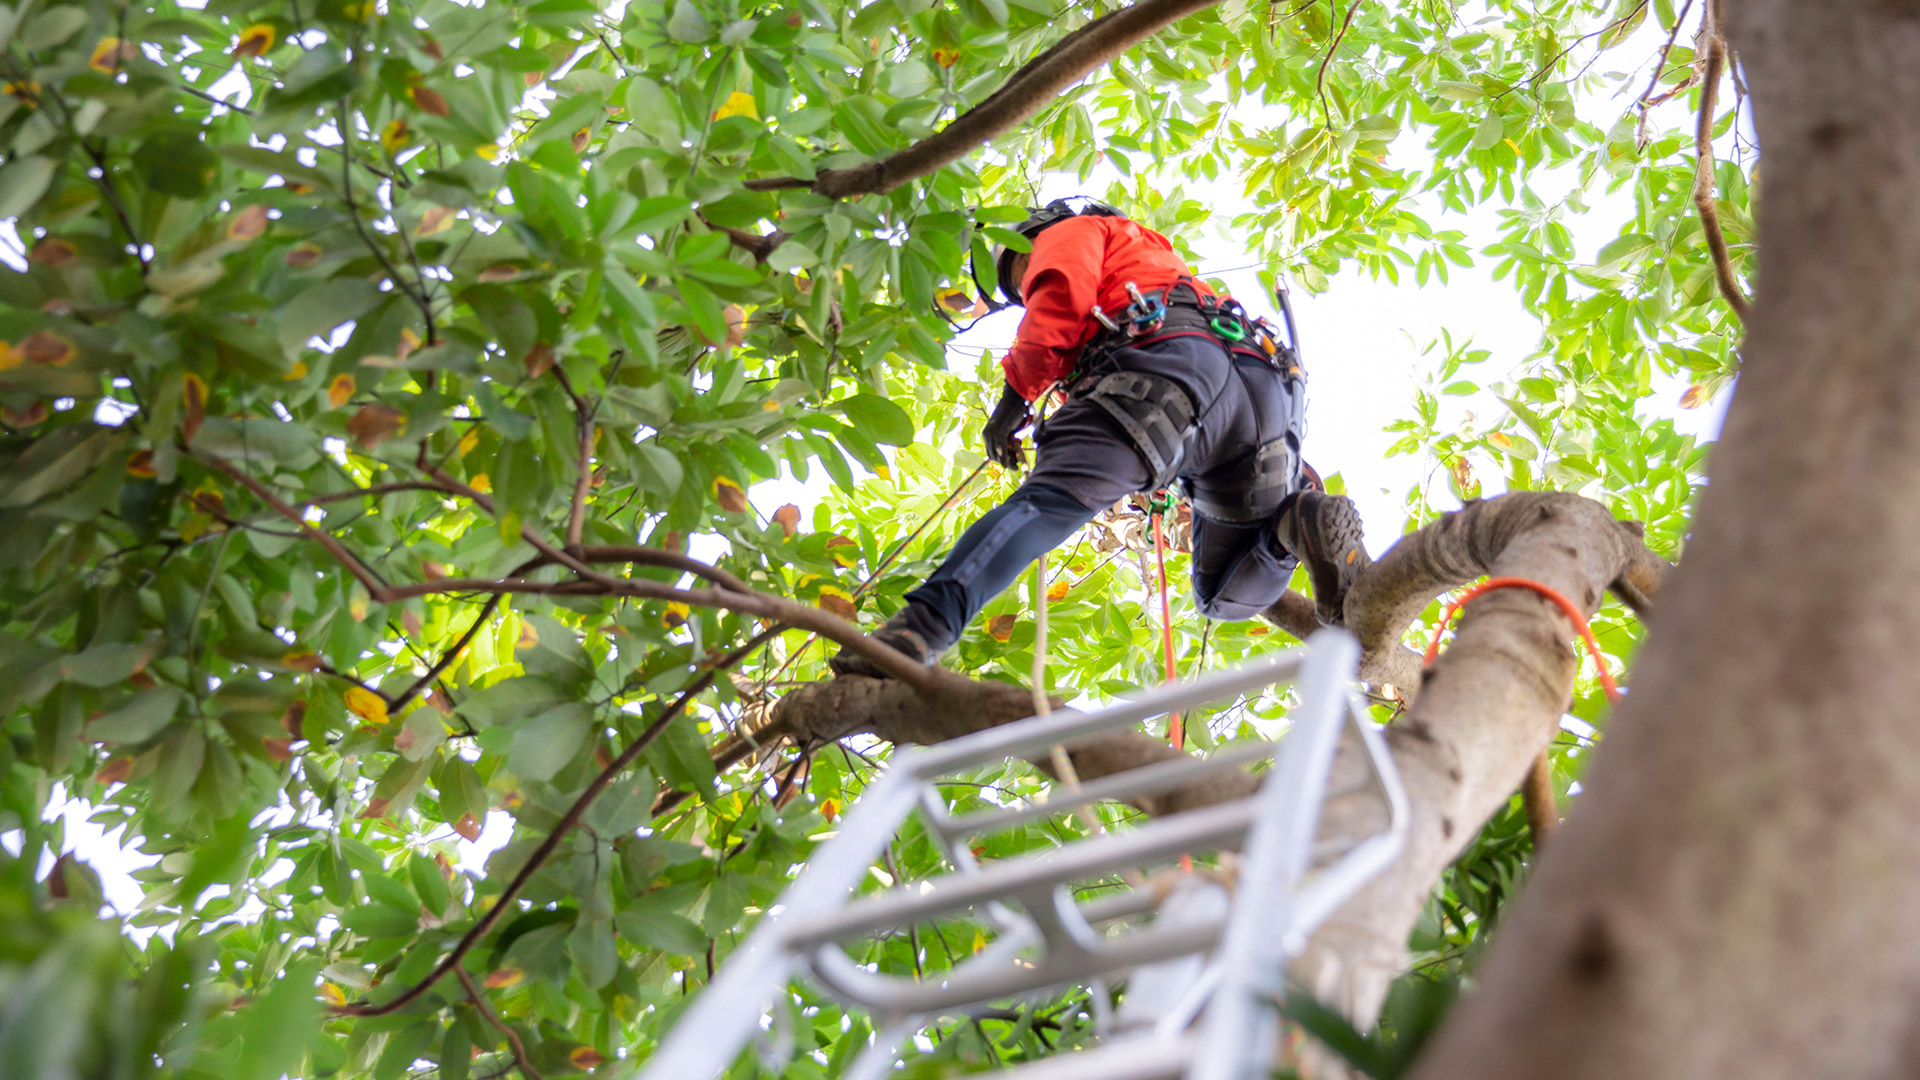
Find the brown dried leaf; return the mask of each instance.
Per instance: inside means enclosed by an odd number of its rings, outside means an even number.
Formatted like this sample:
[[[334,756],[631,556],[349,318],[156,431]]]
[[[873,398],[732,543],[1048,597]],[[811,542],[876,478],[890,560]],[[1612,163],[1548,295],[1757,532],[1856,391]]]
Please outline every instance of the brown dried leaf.
[[[190,442],[203,424],[206,415],[205,408],[207,396],[206,384],[196,375],[188,372],[184,378],[182,389],[184,412],[181,424],[182,436],[185,441]]]
[[[264,205],[254,204],[243,209],[229,224],[227,231],[227,238],[237,240],[251,240],[263,234],[270,223],[267,209]]]
[[[1706,387],[1699,385],[1691,385],[1683,393],[1679,401],[1680,407],[1684,409],[1697,409],[1706,403],[1708,399],[1708,393]]]
[[[77,257],[77,250],[70,244],[60,239],[46,238],[36,244],[29,255],[30,261],[57,269],[66,265]]]
[[[777,509],[772,516],[772,520],[780,526],[786,536],[790,538],[796,534],[800,517],[800,508],[794,504],[786,504]]]
[[[482,833],[482,826],[473,814],[469,813],[461,816],[452,826],[459,835],[470,842],[478,841]]]
[[[410,96],[414,104],[423,111],[439,117],[445,118],[450,116],[450,108],[445,98],[437,92],[424,86],[415,86],[410,89]]]
[[[93,778],[97,783],[106,786],[124,782],[132,772],[134,761],[131,757],[119,757],[109,761],[96,772]]]
[[[303,729],[303,722],[308,707],[306,701],[295,701],[284,711],[281,720],[283,728],[287,731],[289,737],[294,740],[304,738]]]
[[[528,378],[538,378],[553,368],[555,361],[551,347],[543,341],[532,346],[523,361]]]
[[[405,413],[395,407],[382,404],[369,404],[361,408],[346,424],[347,431],[367,450],[372,450],[384,439],[400,431],[404,426],[407,418]]]
[[[851,598],[838,590],[823,590],[816,602],[816,606],[843,619],[851,620],[855,617],[857,610]]]
[[[737,305],[726,305],[723,313],[726,321],[725,347],[730,348],[739,346],[744,340],[746,324],[746,317],[743,309]]]
[[[996,640],[1003,643],[1009,641],[1013,631],[1018,622],[1018,617],[1013,614],[1002,614],[994,616],[989,620],[987,628],[990,636]]]
[[[747,497],[737,483],[724,477],[714,480],[714,492],[716,499],[724,510],[733,513],[743,513],[748,511],[750,507]]]
[[[291,744],[296,740],[286,737],[266,737],[261,740],[266,753],[272,760],[282,763],[290,761],[294,755],[291,749]]]
[[[44,421],[49,414],[47,403],[43,400],[37,400],[25,410],[16,410],[11,407],[0,407],[0,421],[17,430],[33,427]]]

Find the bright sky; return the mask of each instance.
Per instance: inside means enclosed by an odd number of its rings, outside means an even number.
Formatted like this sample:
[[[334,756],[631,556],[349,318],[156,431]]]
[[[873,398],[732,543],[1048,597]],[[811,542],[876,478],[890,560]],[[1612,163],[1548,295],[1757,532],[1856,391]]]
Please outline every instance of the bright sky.
[[[1432,466],[1418,457],[1387,458],[1384,451],[1397,438],[1383,430],[1387,423],[1409,416],[1423,366],[1420,352],[1444,330],[1493,353],[1490,361],[1461,375],[1483,385],[1509,376],[1533,353],[1541,328],[1523,309],[1508,284],[1491,280],[1492,258],[1473,268],[1452,268],[1449,284],[1393,285],[1349,268],[1334,277],[1328,291],[1315,297],[1296,287],[1292,296],[1310,379],[1306,455],[1322,473],[1341,472],[1368,525],[1368,546],[1377,557],[1403,532],[1405,494]],[[56,792],[49,811],[64,820],[69,846],[101,874],[109,906],[126,916],[143,895],[131,872],[156,860],[118,847],[118,837],[85,820],[92,807]],[[1718,432],[1729,394],[1694,412],[1677,407],[1684,381],[1656,378],[1655,395],[1642,405],[1647,419],[1672,418],[1681,432],[1712,439]],[[1568,221],[1579,258],[1592,259],[1632,210],[1628,195],[1590,196],[1591,213]],[[970,379],[980,347],[1002,351],[1012,339],[1019,313],[1015,310],[984,319],[955,341],[951,370]],[[817,469],[811,482],[801,485],[787,476],[755,485],[750,494],[756,505],[770,507],[793,501],[805,510],[826,494],[828,479]],[[1497,239],[1492,208],[1465,215],[1444,215],[1429,207],[1420,211],[1436,229],[1460,228],[1475,252]],[[1188,238],[1199,253],[1202,274],[1248,263],[1250,243],[1205,236]],[[463,868],[479,869],[487,854],[507,841],[512,821],[495,811],[478,843],[460,842]],[[1255,314],[1274,315],[1271,298],[1264,296],[1253,269],[1223,274],[1234,294]],[[1190,185],[1189,195],[1216,207],[1223,222],[1245,202],[1232,184]],[[1443,398],[1443,425],[1471,410],[1491,421],[1502,407],[1485,393],[1469,398]],[[1098,174],[1082,186],[1069,177],[1049,177],[1042,187],[1044,200],[1079,193],[1099,195],[1113,177]],[[1582,117],[1606,127],[1630,102],[1596,95],[1581,100]],[[0,222],[0,262],[19,267],[21,248],[10,222]],[[1660,42],[1645,29],[1612,55],[1650,58]],[[1404,139],[1392,148],[1393,161],[1423,162],[1425,149]],[[1684,121],[1683,99],[1656,116],[1676,126]],[[1435,503],[1450,501],[1443,477],[1435,477]],[[1491,494],[1499,478],[1483,470]],[[0,839],[16,850],[18,834]],[[1643,74],[1628,81],[1636,89],[1645,83]]]

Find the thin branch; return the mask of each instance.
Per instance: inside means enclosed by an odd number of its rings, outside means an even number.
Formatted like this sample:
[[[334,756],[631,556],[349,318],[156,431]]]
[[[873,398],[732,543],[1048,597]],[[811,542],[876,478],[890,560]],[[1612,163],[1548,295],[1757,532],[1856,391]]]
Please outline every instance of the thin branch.
[[[510,1045],[519,1068],[529,1080],[543,1080],[542,1075],[530,1065],[525,1049],[517,1033],[500,1019],[486,1003],[483,997],[464,968],[455,965],[454,971],[476,1008],[486,1020],[504,1034]]]
[[[434,682],[458,657],[467,647],[490,618],[503,599],[499,594],[490,597],[473,623],[456,643],[449,649],[421,676],[397,697],[390,707],[389,712],[397,712],[427,686]]]
[[[296,509],[362,497],[376,497],[400,491],[420,490],[444,493],[444,489],[439,484],[417,481],[400,481],[380,484],[317,496],[292,504]]]
[[[1744,323],[1748,320],[1750,306],[1733,268],[1716,207],[1714,154],[1712,140],[1717,89],[1726,59],[1726,42],[1720,28],[1720,0],[1705,0],[1699,42],[1700,52],[1704,53],[1700,90],[1701,98],[1696,127],[1697,162],[1692,194],[1712,260],[1719,290],[1738,318]]]
[[[389,587],[370,568],[354,555],[337,539],[307,522],[299,511],[278,498],[263,484],[217,455],[196,453],[198,459],[238,481],[264,503],[298,527],[304,536],[319,543],[357,579],[377,599],[381,599]]]
[[[350,221],[363,243],[374,256],[397,289],[414,302],[421,312],[431,334],[433,325],[432,303],[421,291],[403,278],[383,247],[377,243],[361,218],[359,204],[353,193],[352,172],[355,161],[351,148],[354,135],[345,101],[340,106],[338,121],[341,138],[339,148],[342,158],[342,198],[347,208]],[[395,226],[403,228],[396,219]]]
[[[1646,0],[1642,0],[1634,8],[1597,30],[1581,36],[1551,58],[1526,81],[1509,88],[1490,100],[1496,103],[1521,88],[1533,88],[1542,79],[1552,72],[1558,63],[1584,42],[1611,32],[1631,20],[1640,16],[1647,6]]]
[[[1346,35],[1353,19],[1363,0],[1353,0],[1337,32],[1331,40],[1327,50],[1320,63],[1316,75],[1316,94],[1322,107],[1324,124],[1330,132],[1332,128],[1330,110],[1325,91],[1325,76],[1335,53]]]
[[[1018,69],[997,91],[928,138],[881,159],[851,168],[821,170],[812,181],[793,176],[748,180],[743,186],[754,191],[805,189],[835,200],[889,192],[908,182],[932,174],[1019,125],[1089,73],[1170,24],[1213,6],[1218,0],[1145,0],[1105,15],[1073,31]]]
[[[377,1016],[391,1014],[418,999],[450,971],[457,970],[464,956],[493,929],[524,887],[553,854],[564,837],[581,821],[588,808],[619,774],[625,771],[650,747],[698,695],[710,687],[718,674],[759,646],[762,637],[758,637],[723,658],[691,685],[589,783],[483,916],[467,931],[427,976],[392,999],[377,1005],[357,1003],[330,1008],[334,1016]]]
[[[1542,749],[1532,765],[1521,788],[1522,802],[1536,855],[1550,842],[1560,825],[1559,812],[1552,780],[1551,747]]]
[[[520,537],[552,561],[568,568],[588,581],[605,586],[613,586],[617,584],[613,579],[607,578],[533,531],[523,525],[518,529]],[[417,466],[441,485],[444,491],[467,498],[491,515],[496,515],[496,505],[492,499],[451,476],[426,458],[426,443],[422,441]],[[429,590],[434,591],[458,591],[454,590]]]
[[[563,368],[556,362],[552,370],[571,400],[575,410],[579,440],[578,461],[578,473],[571,501],[566,543],[569,550],[578,548],[582,541],[584,527],[586,502],[591,484],[591,460],[595,434],[594,411],[583,397],[574,390]]]
[[[713,224],[702,215],[700,220],[710,228],[727,236],[734,246],[752,255],[757,263],[764,263],[774,251],[792,235],[784,230],[775,229],[772,233],[764,235],[733,227]]]
[[[1695,0],[1685,0],[1685,4],[1675,18],[1675,22],[1656,59],[1652,76],[1646,89],[1640,97],[1641,113],[1636,136],[1636,145],[1644,147],[1646,143],[1646,131],[1649,113],[1654,106],[1653,99],[1661,79],[1666,72],[1666,64],[1682,27]]]

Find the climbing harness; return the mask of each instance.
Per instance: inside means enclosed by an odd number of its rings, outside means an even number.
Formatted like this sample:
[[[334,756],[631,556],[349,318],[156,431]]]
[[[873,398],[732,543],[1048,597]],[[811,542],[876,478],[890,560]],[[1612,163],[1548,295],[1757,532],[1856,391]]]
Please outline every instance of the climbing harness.
[[[869,1017],[877,1037],[843,1073],[844,1080],[885,1080],[900,1062],[900,1047],[943,1017],[966,1018],[1072,984],[1089,986],[1098,1044],[1013,1069],[1022,1080],[1246,1080],[1267,1075],[1287,960],[1336,909],[1400,854],[1407,825],[1407,802],[1389,751],[1353,687],[1359,644],[1343,631],[1326,630],[1301,647],[1087,713],[1068,709],[929,746],[902,748],[810,855],[805,867],[669,1030],[641,1074],[642,1080],[710,1080],[765,1028],[783,1030],[789,981],[798,975]],[[1186,755],[1050,792],[1048,800],[953,815],[939,791],[941,778],[1126,732],[1150,717],[1257,693],[1291,679],[1299,699],[1284,741],[1238,745],[1205,758]],[[1269,758],[1275,762],[1254,794],[982,865],[973,854],[974,838],[1019,830],[1107,799],[1135,800]],[[858,964],[841,945],[927,922],[975,918],[984,945],[945,972],[919,980]],[[932,839],[952,872],[853,897],[914,814],[911,835]],[[1179,854],[1237,849],[1243,857],[1232,892],[1199,873],[1178,876],[1171,890],[1111,888],[1116,873],[1167,867]],[[1321,805],[1331,797],[1377,799],[1384,808],[1378,831],[1350,843],[1319,837]],[[1372,773],[1360,785],[1328,791],[1335,749],[1351,727]],[[1131,972],[1134,979],[1119,1010],[1110,1007],[1107,981]]]
[[[1490,578],[1470,588],[1448,606],[1436,625],[1434,635],[1423,657],[1423,667],[1431,667],[1439,652],[1441,634],[1457,612],[1468,602],[1488,592],[1504,588],[1519,588],[1533,591],[1555,604],[1576,628],[1596,666],[1598,675],[1609,702],[1617,704],[1623,695],[1612,675],[1587,620],[1576,605],[1558,591],[1542,583],[1523,578],[1504,576]]]

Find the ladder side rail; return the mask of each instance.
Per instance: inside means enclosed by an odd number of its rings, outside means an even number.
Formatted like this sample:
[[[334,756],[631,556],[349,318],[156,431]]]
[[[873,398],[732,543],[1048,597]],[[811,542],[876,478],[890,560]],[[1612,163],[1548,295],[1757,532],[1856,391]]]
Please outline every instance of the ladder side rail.
[[[1221,699],[1235,697],[1292,678],[1306,662],[1306,651],[1297,648],[1187,682],[1164,684],[1141,695],[1088,713],[1070,709],[993,727],[921,749],[913,765],[920,777],[928,779],[974,765],[993,763],[1009,757],[1027,757],[1061,744],[1071,744],[1115,729],[1128,728],[1139,721],[1172,711],[1186,711]]]
[[[994,1080],[1174,1080],[1181,1075],[1196,1050],[1192,1038],[1164,1039],[1145,1035],[1114,1040],[1096,1047],[1027,1062],[994,1075]]]
[[[799,960],[787,935],[791,922],[839,908],[892,838],[894,831],[915,805],[920,784],[911,768],[895,768],[875,780],[843,818],[837,834],[814,851],[805,869],[694,999],[649,1059],[641,1080],[701,1080],[721,1074],[759,1027],[760,1018],[790,977]]]
[[[1410,815],[1404,786],[1380,728],[1366,714],[1357,694],[1349,698],[1349,714],[1372,768],[1373,775],[1389,811],[1384,829],[1363,839],[1339,859],[1322,870],[1296,894],[1294,916],[1286,930],[1288,941],[1284,944],[1288,955],[1297,954],[1320,925],[1369,881],[1399,857],[1404,848]]]
[[[1248,834],[1238,895],[1218,954],[1222,970],[1219,988],[1208,1007],[1198,1053],[1187,1076],[1194,1080],[1248,1080],[1266,1075],[1275,1027],[1273,1009],[1262,999],[1280,985],[1285,962],[1285,931],[1294,917],[1293,892],[1310,866],[1319,817],[1333,759],[1347,716],[1351,681],[1359,660],[1359,642],[1344,631],[1322,630],[1309,637],[1309,655],[1296,682],[1300,703],[1293,713],[1293,727],[1273,769],[1253,801],[1260,807]]]

